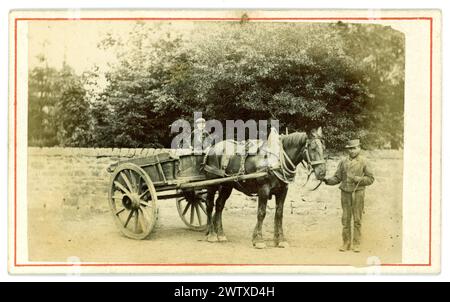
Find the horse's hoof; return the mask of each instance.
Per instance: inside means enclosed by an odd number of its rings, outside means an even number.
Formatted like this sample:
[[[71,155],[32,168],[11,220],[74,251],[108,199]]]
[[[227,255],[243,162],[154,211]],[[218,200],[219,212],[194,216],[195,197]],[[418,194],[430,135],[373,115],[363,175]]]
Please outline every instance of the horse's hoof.
[[[217,236],[218,241],[221,242],[227,242],[228,241],[226,236],[224,235],[221,235]]]
[[[262,249],[266,248],[266,243],[264,242],[256,242],[253,244],[256,249]]]
[[[289,247],[289,243],[286,241],[281,241],[283,242],[279,242],[277,246],[277,247],[282,248],[287,248]]]
[[[218,242],[218,237],[215,235],[207,235],[206,240],[209,242]]]

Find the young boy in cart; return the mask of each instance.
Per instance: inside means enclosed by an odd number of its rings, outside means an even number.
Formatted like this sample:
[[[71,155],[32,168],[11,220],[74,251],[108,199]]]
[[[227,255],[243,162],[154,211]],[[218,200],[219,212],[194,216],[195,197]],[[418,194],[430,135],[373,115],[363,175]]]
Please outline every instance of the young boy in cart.
[[[361,234],[361,223],[364,206],[364,201],[365,187],[371,185],[374,181],[374,177],[372,172],[369,167],[366,159],[360,156],[361,149],[359,139],[355,139],[349,141],[345,147],[348,152],[348,156],[339,162],[337,169],[333,177],[325,178],[324,181],[327,185],[335,185],[340,184],[341,195],[342,215],[342,221],[343,229],[342,234],[343,244],[339,250],[343,252],[351,249],[351,232],[351,222],[353,216],[353,252],[360,252]]]

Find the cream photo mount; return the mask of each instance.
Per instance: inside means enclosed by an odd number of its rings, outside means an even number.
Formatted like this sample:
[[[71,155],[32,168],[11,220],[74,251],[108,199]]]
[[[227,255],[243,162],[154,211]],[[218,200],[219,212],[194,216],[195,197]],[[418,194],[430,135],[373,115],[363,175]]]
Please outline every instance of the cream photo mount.
[[[8,264],[10,274],[60,274],[111,273],[210,273],[217,274],[261,273],[270,274],[283,273],[302,274],[435,274],[440,272],[441,220],[441,49],[441,12],[437,10],[289,10],[281,11],[251,10],[247,11],[237,10],[212,11],[206,10],[74,10],[22,11],[18,10],[10,12],[9,97],[9,136],[8,140],[9,160],[8,224],[9,248]],[[364,266],[345,265],[332,263],[327,258],[319,263],[281,265],[272,263],[262,264],[236,263],[183,263],[179,261],[172,263],[161,263],[102,261],[79,262],[75,255],[66,262],[50,261],[31,261],[29,257],[28,193],[28,121],[29,25],[35,23],[80,22],[127,22],[132,21],[157,22],[239,22],[244,19],[249,22],[338,22],[364,24],[378,24],[391,27],[405,34],[405,78],[402,224],[402,260],[394,263],[369,262]]]

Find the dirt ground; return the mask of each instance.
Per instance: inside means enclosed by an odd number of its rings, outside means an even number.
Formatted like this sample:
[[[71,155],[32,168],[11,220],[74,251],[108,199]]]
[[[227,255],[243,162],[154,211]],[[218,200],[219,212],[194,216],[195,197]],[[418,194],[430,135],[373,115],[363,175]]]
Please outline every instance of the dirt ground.
[[[376,180],[372,186],[367,188],[366,195],[365,213],[363,219],[363,240],[360,253],[338,251],[341,241],[341,212],[338,188],[322,186],[316,192],[309,192],[300,185],[302,179],[291,185],[284,209],[284,228],[290,247],[285,249],[272,247],[274,210],[270,210],[265,218],[264,235],[268,245],[267,249],[259,250],[252,247],[251,236],[256,220],[254,209],[240,210],[232,207],[234,201],[247,197],[233,192],[229,205],[223,215],[224,228],[229,241],[224,243],[210,243],[204,240],[204,233],[188,230],[179,217],[174,200],[160,201],[168,204],[160,206],[158,222],[149,239],[141,241],[126,238],[117,230],[110,213],[102,211],[93,212],[66,208],[59,210],[29,208],[29,253],[30,261],[66,261],[71,257],[77,257],[84,262],[172,263],[286,264],[345,264],[361,266],[374,263],[373,256],[378,257],[381,263],[401,263],[402,203],[402,158],[373,158],[373,164]],[[305,211],[300,213],[292,207],[292,202],[300,200],[311,205],[302,207]],[[334,172],[337,161],[330,162],[328,175]],[[273,200],[268,204],[273,208]]]

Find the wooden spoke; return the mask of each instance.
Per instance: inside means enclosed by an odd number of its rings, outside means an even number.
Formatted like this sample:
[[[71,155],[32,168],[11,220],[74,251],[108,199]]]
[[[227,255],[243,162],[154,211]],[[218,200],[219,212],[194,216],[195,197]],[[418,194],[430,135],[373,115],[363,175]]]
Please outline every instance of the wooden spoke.
[[[112,197],[113,199],[117,199],[122,200],[124,195],[125,194],[120,194],[122,195],[113,195]]]
[[[139,175],[138,186],[138,195],[141,190],[142,186],[142,180],[143,180],[141,176],[139,174],[138,177]]]
[[[192,225],[194,221],[195,208],[194,205],[191,205],[190,221],[191,226]]]
[[[116,213],[116,217],[117,216],[121,213],[127,209],[123,208],[121,209],[117,211],[116,211],[115,215]]]
[[[201,214],[200,212],[199,205],[197,204],[196,203],[195,208],[198,220],[200,227],[202,224]]]
[[[141,194],[139,196],[140,200],[145,194],[149,193],[149,190],[148,189]]]
[[[114,181],[114,185],[124,192],[126,195],[130,196],[131,194],[131,192],[127,189],[118,181]]]
[[[190,206],[190,202],[189,204],[188,202],[182,214],[182,216],[186,216],[185,215],[187,212]]]
[[[138,233],[139,217],[139,211],[137,210],[134,212],[136,213],[135,216],[135,224],[134,229],[135,233]]]
[[[192,230],[199,231],[205,231],[207,227],[206,220],[207,222],[206,207],[202,202],[204,198],[204,193],[201,191],[185,191],[181,190],[177,193],[185,193],[182,197],[177,198],[176,203],[178,212],[180,217],[184,224]],[[188,211],[190,211],[190,215],[186,215]]]
[[[123,171],[119,173],[121,174],[120,175],[125,182],[130,192],[133,192],[134,191],[130,181],[126,175],[127,174]]]
[[[132,184],[135,191],[138,192],[139,192],[139,189],[137,185],[137,182],[135,174],[132,170],[129,170],[130,175]]]
[[[130,238],[142,240],[148,238],[155,225],[158,215],[156,202],[159,200],[151,178],[143,168],[132,162],[122,162],[112,173],[110,183],[110,188],[108,193],[111,212],[115,222],[122,234]]]
[[[206,214],[206,209],[202,202],[199,202],[198,204],[204,213]]]
[[[124,225],[124,228],[126,228],[131,219],[133,215],[134,210],[131,210],[129,215],[128,216],[126,221]]]
[[[140,205],[142,205],[146,207],[150,207],[151,205],[151,204],[145,201],[141,200],[140,201]]]

